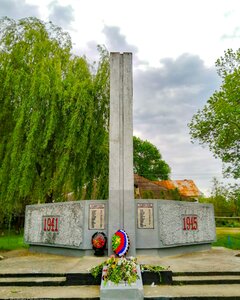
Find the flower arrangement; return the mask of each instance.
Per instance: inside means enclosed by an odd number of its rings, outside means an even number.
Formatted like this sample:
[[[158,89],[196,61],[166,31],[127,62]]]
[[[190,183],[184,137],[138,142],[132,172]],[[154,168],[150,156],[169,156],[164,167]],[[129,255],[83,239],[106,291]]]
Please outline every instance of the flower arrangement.
[[[94,255],[98,256],[102,256],[104,255],[104,251],[106,247],[107,239],[106,235],[102,232],[96,232],[92,237],[92,244],[94,251],[95,249]]]
[[[112,255],[108,260],[101,264],[101,265],[91,269],[91,273],[95,278],[99,273],[101,269],[102,271],[102,278],[105,285],[109,281],[114,282],[112,283],[119,284],[120,282],[124,282],[130,285],[136,282],[136,281],[139,277],[137,273],[137,259],[133,257],[125,258],[126,257],[121,257],[119,258]]]
[[[112,247],[113,251],[117,256],[121,257],[126,255],[129,249],[130,244],[130,240],[127,233],[123,230],[119,229],[112,237]]]
[[[156,273],[159,273],[159,275],[161,271],[165,270],[169,270],[170,266],[166,267],[165,267],[158,265],[154,266],[154,265],[141,264],[143,265],[140,265],[140,268],[142,272],[144,271],[148,271]]]
[[[92,244],[94,248],[99,249],[105,247],[106,243],[106,241],[103,235],[102,234],[98,234],[97,236],[92,239]]]

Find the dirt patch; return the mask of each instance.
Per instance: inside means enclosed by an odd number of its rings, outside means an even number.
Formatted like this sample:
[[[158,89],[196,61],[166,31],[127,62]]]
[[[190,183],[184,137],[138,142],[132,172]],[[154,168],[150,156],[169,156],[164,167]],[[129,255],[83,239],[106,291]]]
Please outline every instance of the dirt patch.
[[[2,250],[0,252],[0,257],[1,255],[4,259],[7,258],[12,258],[17,257],[30,256],[35,254],[32,253],[28,251],[30,250],[24,249],[20,249],[18,250],[10,250],[12,251]]]

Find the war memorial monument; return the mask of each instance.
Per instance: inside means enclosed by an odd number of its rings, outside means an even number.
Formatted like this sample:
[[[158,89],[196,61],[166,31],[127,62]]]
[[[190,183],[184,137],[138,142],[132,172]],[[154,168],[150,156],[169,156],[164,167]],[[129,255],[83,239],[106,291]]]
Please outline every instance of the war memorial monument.
[[[94,255],[91,241],[93,234],[99,231],[104,232],[108,239],[108,255],[112,254],[111,240],[113,235],[117,230],[122,229],[127,232],[130,240],[129,256],[135,256],[139,254],[158,255],[167,255],[209,249],[216,236],[213,206],[209,204],[204,204],[180,201],[148,199],[134,199],[133,164],[133,133],[132,110],[133,95],[132,72],[132,53],[110,53],[110,138],[109,185],[109,200],[85,200],[69,202],[31,205],[26,207],[24,241],[29,244],[32,251],[69,255]]]

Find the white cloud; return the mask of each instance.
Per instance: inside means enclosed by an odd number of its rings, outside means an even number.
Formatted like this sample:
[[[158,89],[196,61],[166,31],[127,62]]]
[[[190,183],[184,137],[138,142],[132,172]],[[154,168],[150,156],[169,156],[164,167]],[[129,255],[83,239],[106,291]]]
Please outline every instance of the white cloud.
[[[18,19],[31,16],[38,17],[39,17],[39,11],[37,6],[35,5],[29,4],[24,0],[0,0],[0,17],[4,17],[6,16],[10,18]]]
[[[71,5],[60,5],[57,1],[53,0],[48,6],[49,10],[50,10],[49,19],[51,21],[55,24],[59,25],[60,26],[64,28],[62,29],[72,29],[71,24],[74,20],[74,11]]]

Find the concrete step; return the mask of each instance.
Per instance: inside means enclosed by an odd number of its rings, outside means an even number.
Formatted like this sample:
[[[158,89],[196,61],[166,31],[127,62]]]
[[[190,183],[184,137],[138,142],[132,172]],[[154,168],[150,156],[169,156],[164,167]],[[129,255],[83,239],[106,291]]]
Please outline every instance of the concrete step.
[[[197,300],[201,299],[216,300],[240,300],[240,285],[226,285],[205,285],[201,286],[197,285],[185,286],[172,286],[162,285],[144,286],[144,299],[159,300]],[[69,300],[98,300],[100,295],[100,286],[61,286],[59,287],[2,287],[0,290],[0,300],[10,300],[16,299],[21,300],[26,299],[33,300],[46,300],[50,299]]]
[[[0,283],[15,282],[33,282],[31,281],[38,282],[46,282],[50,281],[55,282],[61,281],[62,282],[66,281],[66,277],[14,277],[16,278],[13,277],[9,278],[0,278]]]
[[[35,276],[33,277],[1,277],[0,280],[0,286],[56,286],[65,285],[66,281],[66,277],[39,277]]]
[[[193,285],[214,284],[240,284],[240,272],[187,272],[183,273],[173,273],[173,278],[172,276],[173,281],[173,285]]]
[[[95,278],[89,273],[69,273],[65,274],[43,273],[21,273],[15,274],[0,274],[0,286],[52,286],[59,286],[84,285],[100,285],[101,281],[101,276]]]
[[[198,271],[191,272],[193,271],[190,271],[186,272],[174,272],[173,271],[172,276],[176,277],[177,276],[208,276],[212,276],[233,275],[239,275],[240,277],[240,272],[238,271],[206,271],[196,272]]]
[[[173,277],[173,283],[174,285],[179,284],[240,284],[240,276],[180,276],[176,277]]]
[[[240,300],[240,284],[236,285],[230,285],[222,284],[220,285],[195,285],[187,286],[189,285],[175,286],[169,286],[165,285],[159,286],[144,286],[144,299],[165,300],[197,300],[202,299],[215,300],[219,300],[223,299],[228,300]]]
[[[31,299],[37,300],[50,299],[60,299],[62,300],[69,299],[94,300],[98,300],[100,293],[100,286],[60,286],[32,287],[21,286],[17,287],[0,287],[0,300],[13,299],[17,299],[21,300],[26,299],[32,300]]]
[[[64,274],[44,273],[21,273],[15,274],[0,274],[0,286],[25,286],[23,285],[30,286],[41,286],[41,284],[45,286],[49,286],[52,284],[53,286],[60,285],[65,285],[69,286],[76,285],[101,285],[101,275],[95,278],[89,273],[68,273]],[[143,285],[151,285],[153,281],[156,284],[172,284],[172,271],[161,271],[160,274],[152,272],[143,272],[142,275]]]

